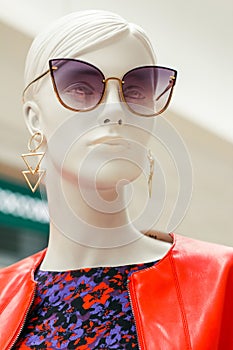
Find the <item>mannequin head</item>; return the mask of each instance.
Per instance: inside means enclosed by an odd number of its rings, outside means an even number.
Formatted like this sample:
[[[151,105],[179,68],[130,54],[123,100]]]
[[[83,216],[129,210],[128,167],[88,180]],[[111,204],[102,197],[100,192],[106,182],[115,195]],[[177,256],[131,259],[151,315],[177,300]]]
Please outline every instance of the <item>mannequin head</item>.
[[[24,112],[29,130],[33,133],[38,130],[42,131],[48,143],[47,156],[52,162],[55,168],[67,178],[75,180],[77,172],[85,185],[91,184],[101,189],[107,189],[115,187],[118,182],[123,179],[129,182],[137,178],[145,166],[147,145],[154,122],[154,118],[139,117],[126,108],[119,95],[119,81],[126,72],[136,67],[155,65],[155,56],[149,40],[144,31],[136,25],[128,23],[119,16],[105,11],[86,11],[73,13],[58,20],[47,29],[36,37],[28,53],[25,71],[25,80],[26,86],[37,77],[48,70],[48,59],[69,58],[81,60],[94,65],[103,72],[105,79],[111,78],[106,85],[104,99],[95,110],[77,112],[63,107],[55,95],[49,73],[29,86],[25,94]],[[106,137],[116,137],[118,145],[106,144]]]

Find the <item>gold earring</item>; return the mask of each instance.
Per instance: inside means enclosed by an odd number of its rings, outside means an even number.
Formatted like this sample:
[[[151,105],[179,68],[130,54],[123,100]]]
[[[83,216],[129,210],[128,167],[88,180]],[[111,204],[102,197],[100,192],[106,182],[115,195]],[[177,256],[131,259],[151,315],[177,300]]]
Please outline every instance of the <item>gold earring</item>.
[[[22,154],[21,156],[25,163],[28,169],[28,170],[21,171],[29,187],[33,193],[35,192],[39,185],[42,179],[45,174],[45,170],[41,170],[40,168],[41,162],[45,154],[45,152],[37,152],[38,148],[39,149],[43,142],[43,136],[42,132],[38,131],[36,131],[31,137],[28,142],[28,149],[30,153]],[[35,163],[32,165],[30,165],[27,158],[29,158]],[[32,145],[33,140],[35,143],[39,143],[34,148]],[[39,136],[39,142],[37,139]]]
[[[150,171],[148,179],[148,186],[149,196],[151,199],[152,193],[152,182],[154,171],[154,158],[150,149],[149,149],[147,154],[148,160],[149,158],[150,167]]]

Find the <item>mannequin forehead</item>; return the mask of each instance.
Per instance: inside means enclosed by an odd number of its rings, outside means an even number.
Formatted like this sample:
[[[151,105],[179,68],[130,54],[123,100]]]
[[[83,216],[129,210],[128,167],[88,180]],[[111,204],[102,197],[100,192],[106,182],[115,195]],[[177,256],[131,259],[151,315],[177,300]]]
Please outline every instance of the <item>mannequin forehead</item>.
[[[120,38],[113,38],[110,44],[103,43],[102,46],[83,54],[79,55],[75,58],[83,60],[93,64],[99,68],[104,74],[106,78],[112,76],[117,77],[121,77],[129,70],[138,66],[149,65],[155,64],[155,61],[153,59],[153,54],[146,49],[141,41],[130,33],[128,35]]]

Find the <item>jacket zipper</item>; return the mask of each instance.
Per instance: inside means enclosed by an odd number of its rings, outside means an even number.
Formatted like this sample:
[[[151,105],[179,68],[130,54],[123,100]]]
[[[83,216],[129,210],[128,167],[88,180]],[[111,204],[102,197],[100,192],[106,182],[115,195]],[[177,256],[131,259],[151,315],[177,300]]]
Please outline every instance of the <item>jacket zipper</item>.
[[[13,347],[16,343],[21,333],[26,322],[27,316],[32,305],[35,298],[36,290],[36,284],[35,284],[32,292],[32,296],[29,304],[27,308],[22,321],[18,332],[17,333],[14,337],[14,338],[11,342],[7,347],[6,349],[10,349],[9,350],[13,348]],[[9,348],[8,347],[9,345]]]
[[[130,280],[128,278],[127,283],[127,289],[129,297],[129,300],[131,305],[132,313],[134,318],[135,324],[136,333],[137,337],[137,342],[139,350],[141,350],[141,346],[139,340],[138,332],[136,322],[135,311],[133,306],[130,292],[129,287]]]
[[[133,315],[135,321],[135,325],[137,337],[137,341],[139,349],[140,350],[142,349],[140,343],[139,344],[139,339],[138,335],[139,333],[137,329],[135,313],[134,307],[133,306],[130,292],[129,287],[130,280],[128,278],[127,283],[127,289],[129,297],[129,300],[130,302]],[[154,268],[154,264],[153,266],[148,267],[142,270],[133,272],[131,275],[146,271],[150,270],[150,269]],[[159,260],[154,263],[156,264]]]

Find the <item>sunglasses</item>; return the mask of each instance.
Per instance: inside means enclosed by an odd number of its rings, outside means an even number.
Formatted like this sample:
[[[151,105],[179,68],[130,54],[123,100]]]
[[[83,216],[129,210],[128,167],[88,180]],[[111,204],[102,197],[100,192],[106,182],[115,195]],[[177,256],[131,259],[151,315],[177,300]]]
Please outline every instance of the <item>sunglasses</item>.
[[[149,117],[158,115],[165,111],[170,102],[177,75],[177,71],[169,68],[150,65],[137,67],[125,73],[122,79],[111,77],[106,78],[99,68],[85,61],[75,59],[64,58],[60,59],[53,59],[49,60],[49,69],[27,85],[23,92],[23,100],[26,91],[31,85],[49,73],[50,73],[55,93],[61,104],[66,108],[73,111],[82,112],[93,110],[103,101],[106,93],[106,87],[109,80],[116,80],[119,84],[119,94],[122,102],[124,102],[131,111],[137,115]]]

